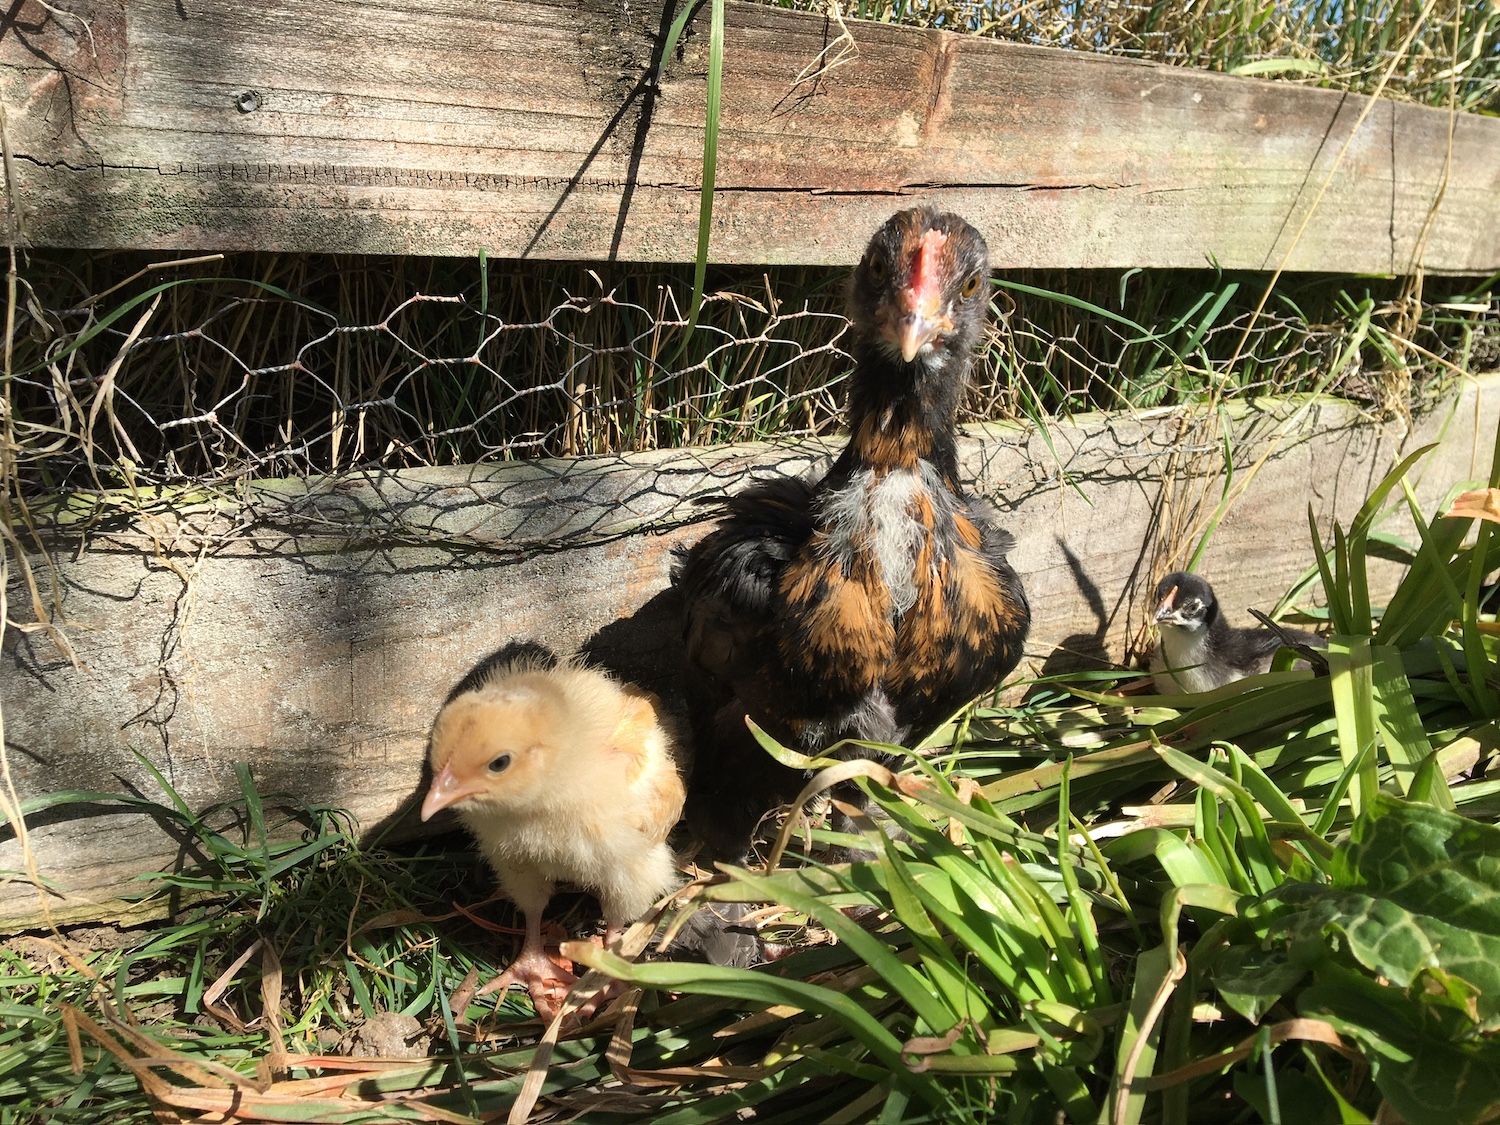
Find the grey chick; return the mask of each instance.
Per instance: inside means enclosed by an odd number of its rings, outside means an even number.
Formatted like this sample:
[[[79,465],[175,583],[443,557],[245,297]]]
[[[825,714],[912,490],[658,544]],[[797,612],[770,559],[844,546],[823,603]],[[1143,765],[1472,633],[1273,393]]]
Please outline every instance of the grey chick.
[[[1157,690],[1161,694],[1199,693],[1209,691],[1245,677],[1267,672],[1277,649],[1289,641],[1321,648],[1325,643],[1316,635],[1296,629],[1232,628],[1225,620],[1210,584],[1196,575],[1175,571],[1161,580],[1156,591],[1157,607],[1154,617],[1161,639],[1153,651],[1149,667]]]

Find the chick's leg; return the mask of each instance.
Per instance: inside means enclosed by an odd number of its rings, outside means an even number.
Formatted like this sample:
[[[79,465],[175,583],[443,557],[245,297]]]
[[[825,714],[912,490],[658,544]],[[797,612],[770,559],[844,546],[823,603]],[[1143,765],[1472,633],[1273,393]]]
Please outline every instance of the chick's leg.
[[[606,927],[603,944],[606,949],[617,951],[624,932],[630,921],[646,913],[660,896],[682,883],[671,849],[664,843],[656,846],[632,864],[622,865],[613,881],[597,889],[605,917]],[[626,989],[622,982],[614,980],[603,987],[593,1003],[601,1005],[624,993]]]
[[[526,911],[526,936],[523,948],[506,971],[479,990],[476,995],[485,995],[507,989],[513,984],[520,984],[527,989],[539,1017],[549,1023],[556,1016],[577,976],[547,956],[541,933],[542,912]]]
[[[555,1017],[576,977],[570,970],[552,960],[546,953],[541,931],[543,911],[552,894],[552,883],[538,872],[513,869],[496,870],[505,893],[523,909],[526,921],[526,937],[521,951],[506,971],[483,987],[476,995],[485,995],[507,989],[513,984],[520,984],[527,989],[540,1018],[549,1022]]]

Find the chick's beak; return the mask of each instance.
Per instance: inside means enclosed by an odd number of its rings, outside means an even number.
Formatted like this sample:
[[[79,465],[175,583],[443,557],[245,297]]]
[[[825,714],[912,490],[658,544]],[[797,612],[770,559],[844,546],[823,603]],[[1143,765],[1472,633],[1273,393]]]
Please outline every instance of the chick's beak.
[[[478,792],[478,787],[471,783],[466,785],[458,780],[450,764],[445,765],[434,778],[421,807],[420,819],[425,822],[436,813]]]
[[[1161,623],[1170,619],[1175,615],[1175,598],[1179,589],[1174,585],[1163,599],[1155,612],[1154,619],[1155,623]]]

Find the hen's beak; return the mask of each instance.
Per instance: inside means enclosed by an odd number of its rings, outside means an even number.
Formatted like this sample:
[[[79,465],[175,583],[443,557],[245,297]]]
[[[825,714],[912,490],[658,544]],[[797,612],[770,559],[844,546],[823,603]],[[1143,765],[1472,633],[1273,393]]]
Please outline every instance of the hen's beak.
[[[920,311],[910,312],[900,317],[896,325],[896,342],[906,363],[913,361],[924,346],[931,342],[948,322],[946,318],[936,318],[934,308],[931,314],[925,315]],[[904,303],[915,303],[908,289],[903,295]]]
[[[954,323],[950,315],[941,311],[942,293],[937,286],[919,286],[915,284],[899,291],[892,326],[892,341],[900,350],[904,360],[911,363],[925,346],[954,329]]]
[[[948,236],[943,232],[935,229],[925,231],[918,244],[908,283],[898,294],[893,343],[899,348],[904,360],[909,363],[938,335],[953,328],[951,318],[939,314],[943,296],[942,255]]]
[[[457,780],[450,763],[445,765],[433,780],[421,807],[420,819],[425,822],[436,813],[468,797],[476,794],[479,790],[473,783],[466,785]]]
[[[1175,616],[1175,598],[1179,589],[1174,585],[1163,599],[1155,612],[1154,619],[1155,623],[1161,623]]]

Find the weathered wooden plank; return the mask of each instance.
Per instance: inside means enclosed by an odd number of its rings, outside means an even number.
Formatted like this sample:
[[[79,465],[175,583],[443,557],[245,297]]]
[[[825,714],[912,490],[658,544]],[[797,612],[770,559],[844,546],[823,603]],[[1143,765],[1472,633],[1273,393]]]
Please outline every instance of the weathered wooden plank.
[[[252,488],[242,501],[163,507],[77,552],[57,551],[70,637],[83,663],[74,668],[42,633],[6,632],[0,687],[10,765],[22,797],[63,789],[160,794],[133,750],[154,761],[193,809],[237,797],[234,763],[252,762],[262,790],[351,808],[368,828],[397,815],[418,787],[427,726],[448,688],[480,657],[511,638],[535,637],[567,652],[581,645],[626,675],[676,700],[679,662],[677,607],[666,587],[671,548],[703,534],[701,497],[722,495],[752,472],[799,472],[824,463],[830,446],[813,443],[417,471]],[[1141,624],[1152,580],[1148,546],[1171,455],[1199,443],[1210,466],[1220,445],[1185,432],[1178,412],[1141,417],[1088,417],[1049,428],[1055,456],[1038,430],[1016,426],[975,427],[962,442],[963,471],[1003,505],[1036,620],[1025,667],[1035,669],[1064,649],[1121,653],[1124,639]],[[1441,436],[1441,448],[1425,464],[1417,493],[1430,506],[1452,482],[1486,469],[1500,411],[1500,380],[1489,379],[1423,420],[1413,433],[1362,423],[1351,407],[1324,404],[1286,424],[1287,405],[1240,413],[1233,442],[1243,468],[1256,460],[1281,426],[1288,434],[1218,532],[1204,566],[1234,618],[1268,604],[1311,560],[1304,519],[1310,502],[1321,524],[1349,517],[1400,451]],[[71,893],[52,902],[57,918],[93,915],[137,873],[179,861],[180,843],[161,825],[137,813],[59,807],[31,818],[31,837],[41,872]],[[36,917],[36,896],[23,881],[0,886],[0,923]],[[9,831],[0,836],[0,870],[24,869]],[[12,613],[29,603],[22,587],[11,586]]]
[[[679,55],[658,68],[658,45],[672,5],[562,0],[327,0],[324,4],[74,0],[91,29],[35,0],[21,0],[0,37],[0,74],[30,245],[442,254],[679,261],[694,255],[706,89],[706,7]],[[998,267],[1273,267],[1289,252],[1293,270],[1401,272],[1411,268],[1446,170],[1448,181],[1421,256],[1428,271],[1470,273],[1500,269],[1500,120],[1460,114],[1449,157],[1449,116],[1436,110],[1378,101],[1349,140],[1367,99],[1291,85],[852,20],[849,52],[817,78],[798,80],[839,31],[820,17],[731,2],[712,254],[719,262],[852,262],[867,234],[899,204],[920,199],[963,212],[987,234]],[[1300,243],[1293,239],[1339,153],[1344,157]]]

